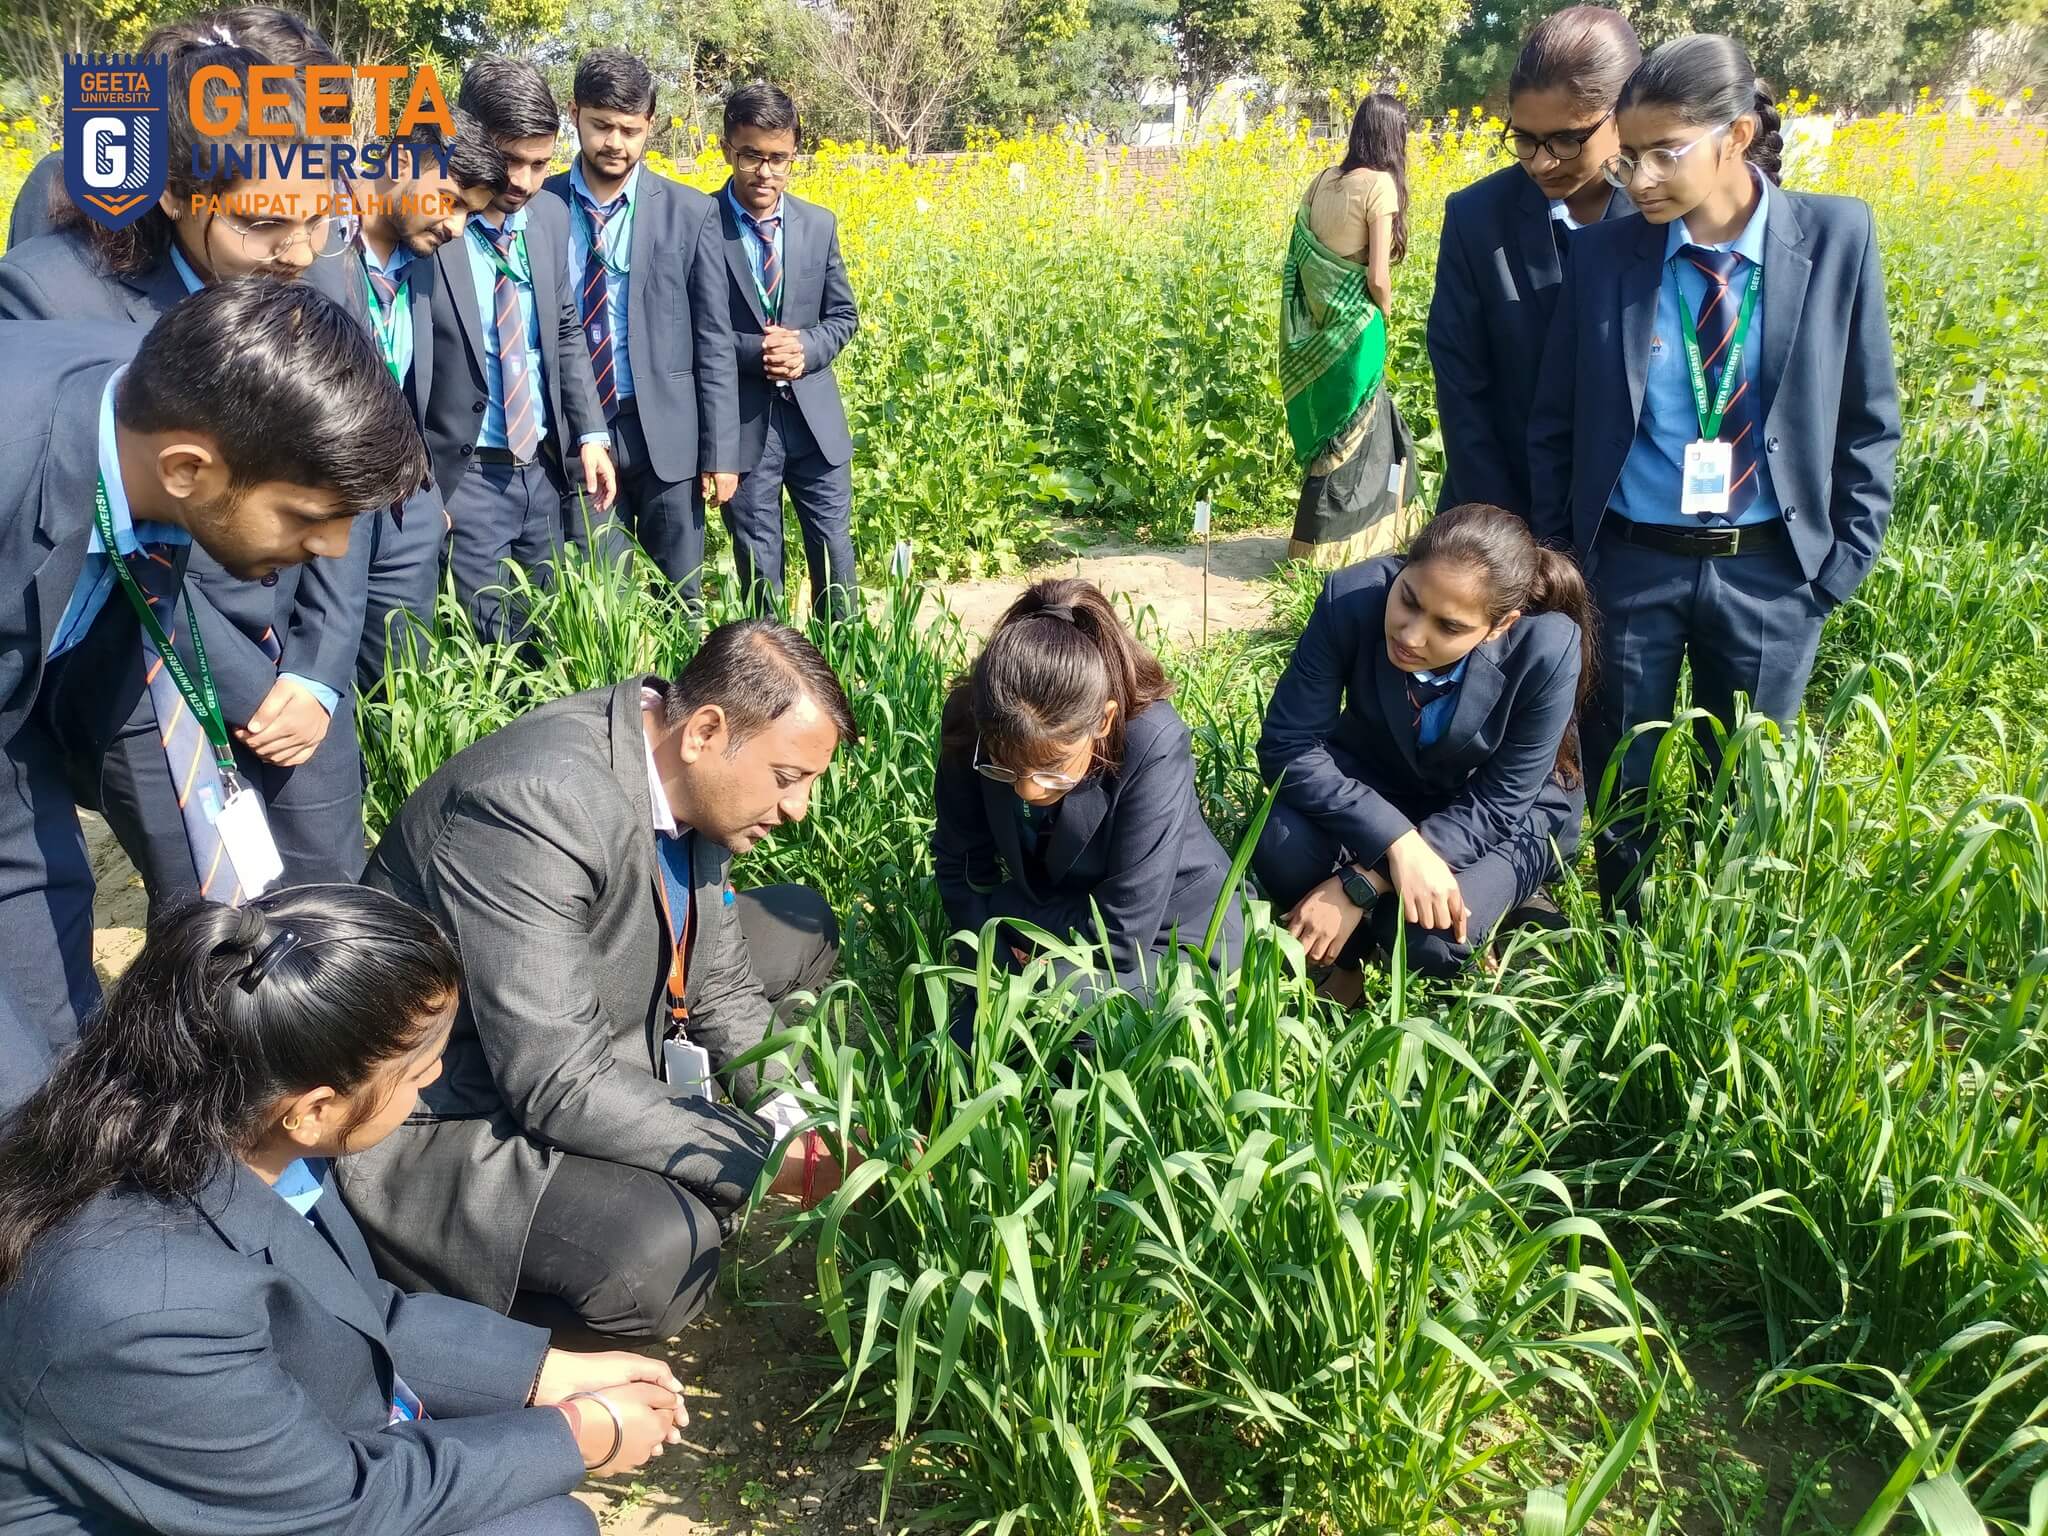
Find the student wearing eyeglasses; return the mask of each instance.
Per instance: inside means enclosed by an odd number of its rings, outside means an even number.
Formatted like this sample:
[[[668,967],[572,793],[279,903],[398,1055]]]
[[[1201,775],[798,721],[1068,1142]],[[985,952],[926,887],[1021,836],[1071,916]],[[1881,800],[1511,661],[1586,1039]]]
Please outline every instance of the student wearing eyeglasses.
[[[295,163],[285,175],[269,157],[276,147],[306,142],[304,91],[295,81],[277,82],[270,117],[223,139],[201,135],[183,110],[167,114],[168,190],[145,217],[112,232],[66,203],[55,231],[14,246],[0,263],[0,319],[153,323],[193,293],[250,276],[304,283],[340,303],[370,333],[368,301],[350,255],[354,221],[336,215],[335,185]],[[246,783],[262,798],[288,885],[356,879],[365,860],[354,679],[367,608],[370,538],[352,540],[346,552],[264,582],[236,577],[199,549],[185,571],[185,593],[209,654]],[[109,819],[156,904],[198,885],[177,794],[147,720],[139,717],[99,774]],[[168,78],[170,99],[182,102],[202,69],[223,67],[240,80],[269,61],[249,47],[215,44],[188,47],[173,57]],[[250,177],[219,168],[253,149],[264,156]]]
[[[1576,244],[1541,367],[1530,445],[1535,534],[1577,551],[1604,619],[1599,688],[1584,725],[1593,780],[1634,726],[1671,716],[1682,664],[1690,662],[1693,703],[1732,725],[1736,695],[1780,723],[1797,716],[1827,613],[1853,593],[1874,562],[1891,509],[1901,420],[1872,211],[1857,199],[1792,192],[1779,186],[1780,117],[1739,42],[1709,35],[1681,38],[1656,49],[1625,85],[1617,111],[1620,148],[1605,169],[1642,215],[1585,232]],[[1633,909],[1650,833],[1640,813],[1610,823],[1598,846],[1602,894]],[[1638,809],[1647,789],[1658,732],[1630,741],[1616,787]],[[1697,733],[1712,764],[1712,732]]]
[[[1175,938],[1199,947],[1223,892],[1230,862],[1204,821],[1196,794],[1190,730],[1167,699],[1171,688],[1157,659],[1138,643],[1094,585],[1069,577],[1035,583],[1004,614],[966,678],[955,686],[944,710],[936,795],[935,870],[950,930],[978,933],[994,918],[1028,923],[1061,937],[1095,938],[1099,910],[1119,982],[1142,989]],[[1029,958],[1028,940],[1008,928],[999,930],[998,967],[1014,967]],[[1225,964],[1236,952],[1242,927],[1234,903],[1225,924]]]
[[[1508,120],[1502,132],[1503,148],[1518,161],[1453,194],[1446,203],[1426,334],[1446,459],[1438,508],[1474,502],[1500,506],[1527,517],[1531,502],[1526,433],[1533,399],[1546,384],[1532,364],[1541,353],[1576,230],[1630,212],[1627,197],[1603,179],[1602,164],[1620,148],[1613,115],[1620,89],[1642,57],[1635,31],[1617,10],[1577,5],[1548,17],[1531,31],[1510,75]]]

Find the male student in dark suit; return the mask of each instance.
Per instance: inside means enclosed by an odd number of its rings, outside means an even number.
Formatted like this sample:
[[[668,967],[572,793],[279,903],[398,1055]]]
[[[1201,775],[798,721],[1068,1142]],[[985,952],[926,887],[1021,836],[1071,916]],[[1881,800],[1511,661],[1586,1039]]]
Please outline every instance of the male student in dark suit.
[[[709,195],[661,176],[643,163],[656,111],[656,84],[646,65],[621,49],[600,48],[578,61],[571,115],[579,150],[570,170],[550,178],[546,186],[570,208],[569,272],[602,409],[611,426],[619,489],[614,528],[633,535],[694,609],[701,589],[707,484],[715,472],[727,498],[736,488],[737,380],[715,203]]]
[[[481,635],[494,641],[520,638],[525,622],[506,600],[507,560],[542,583],[570,522],[601,527],[615,499],[616,476],[574,294],[568,286],[569,211],[544,185],[559,129],[559,111],[540,71],[526,62],[496,55],[477,60],[465,74],[458,105],[480,122],[506,161],[507,187],[435,256],[440,268],[433,299],[435,363],[427,414],[428,445],[451,525],[448,557],[458,594]]]
[[[814,613],[851,613],[859,595],[851,530],[853,445],[832,364],[858,328],[858,311],[840,252],[834,215],[785,191],[802,137],[797,108],[780,88],[758,83],[738,89],[724,105],[722,148],[733,173],[718,199],[728,275],[727,301],[738,361],[739,399],[738,487],[723,508],[741,583],[754,589],[757,604],[781,599],[784,567],[782,502],[785,488],[796,511],[812,587]]]
[[[366,598],[366,542],[343,557],[265,584],[242,580],[195,551],[187,577],[236,739],[245,777],[264,801],[290,884],[352,880],[362,866],[361,777],[353,682]],[[364,294],[340,255],[349,237],[348,221],[321,206],[333,189],[324,178],[277,174],[267,163],[255,177],[197,179],[190,174],[195,150],[213,151],[182,112],[169,117],[171,174],[162,205],[126,230],[109,231],[71,208],[58,232],[29,241],[0,260],[0,319],[122,319],[146,324],[206,284],[256,273],[307,282],[367,321]],[[113,823],[156,903],[192,886],[183,828],[153,758],[144,750],[141,762],[110,764],[107,795],[122,810]],[[244,75],[265,60],[245,48],[217,44],[189,49],[174,59],[169,83],[178,98],[199,69],[217,66]],[[295,87],[281,87],[280,127],[303,124],[304,102]],[[265,210],[260,217],[192,205],[195,197],[222,197]],[[277,142],[276,138],[244,136],[217,141],[225,148]]]
[[[470,215],[482,211],[508,185],[503,157],[476,119],[456,109],[453,135],[444,139],[437,128],[422,123],[410,139],[387,142],[380,175],[360,179],[356,186],[367,202],[352,260],[358,263],[374,337],[424,432],[435,364],[432,307],[439,269],[434,253],[461,237]],[[380,511],[370,532],[365,617],[355,673],[358,690],[365,695],[381,683],[391,645],[404,642],[407,631],[430,632],[447,524],[441,489],[430,482],[401,505]]]
[[[1438,509],[1474,502],[1500,506],[1526,517],[1531,506],[1527,438],[1531,405],[1546,383],[1535,362],[1541,355],[1575,230],[1633,211],[1625,193],[1607,183],[1600,168],[1619,146],[1613,122],[1616,97],[1642,55],[1635,33],[1621,13],[1598,6],[1574,6],[1547,17],[1532,30],[1510,75],[1503,144],[1519,163],[1492,173],[1447,199],[1426,332],[1446,457]]]
[[[811,787],[856,728],[839,682],[815,647],[790,628],[758,620],[716,627],[675,681],[638,678],[550,703],[453,757],[406,800],[374,854],[364,880],[430,913],[462,953],[465,990],[439,1081],[424,1092],[422,1113],[340,1171],[345,1198],[372,1237],[382,1274],[546,1322],[614,1337],[669,1337],[702,1307],[717,1271],[719,1244],[775,1146],[799,1119],[786,1092],[746,1114],[758,1096],[760,1068],[727,1069],[769,1033],[778,1004],[823,987],[837,958],[836,925],[823,897],[796,885],[733,893],[729,861],[807,810]],[[810,1141],[791,1148],[781,1170],[784,1193],[822,1193],[832,1176]],[[694,1081],[728,1088],[733,1105],[693,1093]]]
[[[96,485],[104,478],[114,538],[197,685],[190,607],[176,581],[194,548],[251,583],[315,558],[345,555],[353,516],[403,496],[424,476],[424,455],[400,393],[357,321],[305,285],[254,279],[214,286],[180,304],[147,332],[131,324],[0,324],[0,505],[0,960],[0,986],[24,1022],[56,1047],[68,1042],[99,996],[92,968],[92,877],[75,808],[99,809],[132,841],[134,806],[120,802],[119,764],[137,781],[154,752],[154,777],[186,832],[185,883],[226,900],[237,886],[212,819],[226,787],[177,677],[159,661],[99,536]],[[216,634],[202,615],[200,634],[212,659]]]
[[[1872,210],[1856,199],[1799,193],[1776,185],[1781,147],[1774,98],[1736,40],[1707,34],[1662,44],[1631,77],[1617,109],[1622,147],[1608,171],[1628,187],[1642,215],[1588,229],[1576,242],[1543,361],[1531,436],[1534,533],[1578,553],[1603,618],[1599,687],[1585,723],[1591,783],[1635,727],[1671,718],[1683,666],[1690,666],[1693,703],[1732,726],[1738,693],[1759,713],[1784,723],[1798,716],[1827,614],[1856,590],[1874,562],[1892,507],[1901,418]],[[1632,740],[1617,773],[1624,814],[1605,825],[1598,850],[1602,894],[1632,910],[1654,833],[1642,814],[1659,733],[1647,729]],[[1696,734],[1710,763],[1717,749],[1704,721]],[[1687,331],[1696,335],[1700,370],[1691,368]]]

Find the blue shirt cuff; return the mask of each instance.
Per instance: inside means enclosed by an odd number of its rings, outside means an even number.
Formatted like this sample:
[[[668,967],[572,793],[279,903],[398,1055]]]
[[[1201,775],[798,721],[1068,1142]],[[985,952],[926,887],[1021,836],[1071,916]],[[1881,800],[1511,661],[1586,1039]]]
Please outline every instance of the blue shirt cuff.
[[[295,683],[314,697],[331,718],[338,706],[339,701],[337,692],[324,684],[299,674],[289,673],[280,673],[280,678]]]
[[[594,444],[602,445],[608,449],[612,443],[611,434],[607,431],[588,433],[579,438],[579,447]]]

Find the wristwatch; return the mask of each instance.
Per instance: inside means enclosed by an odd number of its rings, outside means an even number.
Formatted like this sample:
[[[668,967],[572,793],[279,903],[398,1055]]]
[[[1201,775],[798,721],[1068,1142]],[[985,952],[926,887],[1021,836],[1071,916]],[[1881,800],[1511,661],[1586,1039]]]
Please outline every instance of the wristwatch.
[[[1347,899],[1363,912],[1371,913],[1379,898],[1379,892],[1366,877],[1353,868],[1346,868],[1340,875],[1340,886]]]

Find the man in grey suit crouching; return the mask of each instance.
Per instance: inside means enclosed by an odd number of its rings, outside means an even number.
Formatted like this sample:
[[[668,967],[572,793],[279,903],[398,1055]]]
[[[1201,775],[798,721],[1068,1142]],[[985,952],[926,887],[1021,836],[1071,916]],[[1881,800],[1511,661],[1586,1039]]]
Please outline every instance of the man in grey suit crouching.
[[[760,1104],[760,1070],[729,1065],[765,1038],[789,998],[822,988],[837,960],[837,923],[822,896],[796,885],[734,893],[727,865],[780,825],[801,818],[839,743],[859,736],[843,690],[824,657],[796,630],[759,620],[719,626],[676,679],[638,678],[550,703],[450,759],[407,800],[372,856],[364,880],[433,915],[460,949],[465,991],[440,1076],[401,1131],[340,1167],[344,1191],[389,1278],[517,1313],[543,1325],[615,1339],[670,1337],[701,1310],[716,1276],[720,1243],[782,1135],[802,1117],[786,1093]],[[786,1156],[773,1190],[819,1198],[838,1182],[814,1141]]]

